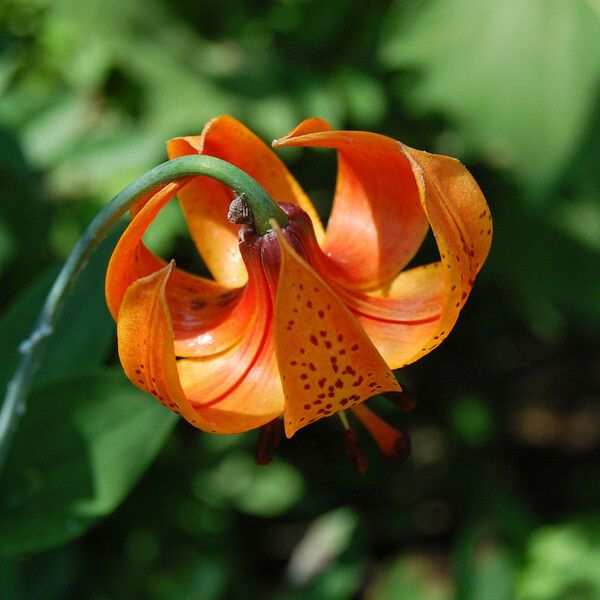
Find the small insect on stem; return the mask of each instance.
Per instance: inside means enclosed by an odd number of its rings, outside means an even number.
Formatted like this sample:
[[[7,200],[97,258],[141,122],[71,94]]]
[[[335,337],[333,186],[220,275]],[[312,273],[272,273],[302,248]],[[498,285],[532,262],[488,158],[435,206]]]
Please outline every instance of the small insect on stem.
[[[227,218],[232,224],[238,224],[253,225],[253,215],[249,205],[243,193],[234,198],[229,207]]]

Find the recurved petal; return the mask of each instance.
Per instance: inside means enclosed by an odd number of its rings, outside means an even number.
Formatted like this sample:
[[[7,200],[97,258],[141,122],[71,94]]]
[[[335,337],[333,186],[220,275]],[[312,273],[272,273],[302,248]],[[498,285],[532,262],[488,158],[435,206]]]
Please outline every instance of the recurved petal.
[[[275,309],[275,346],[285,399],[284,423],[286,434],[289,438],[299,429],[319,419],[351,407],[380,392],[401,390],[391,371],[356,319],[328,284],[298,255],[281,234],[277,234],[281,253],[281,263]]]
[[[400,368],[412,361],[415,354],[423,350],[436,335],[444,301],[444,280],[440,262],[403,271],[386,289],[377,290],[376,295],[366,294],[337,287],[338,294],[352,311],[387,364],[392,369]]]
[[[349,287],[363,289],[377,287],[391,280],[415,254],[422,242],[427,230],[427,219],[420,201],[418,188],[411,164],[401,149],[399,142],[378,134],[364,132],[332,131],[330,126],[322,119],[308,119],[286,136],[274,142],[274,146],[303,146],[332,147],[338,150],[338,174],[334,201],[322,250],[335,261],[338,268],[331,274]],[[341,278],[337,273],[341,269]]]
[[[112,316],[116,320],[122,300],[127,289],[131,283],[164,267],[166,263],[147,249],[142,242],[142,237],[150,225],[167,202],[174,196],[184,183],[184,181],[168,183],[138,203],[132,213],[132,220],[119,240],[109,262],[105,284],[105,292],[107,304]]]
[[[457,262],[461,263],[461,272],[470,276],[471,283],[487,258],[490,249],[492,236],[492,220],[488,205],[477,183],[466,168],[456,159],[446,156],[433,154],[408,147],[403,145],[403,150],[410,158],[419,188],[424,210],[427,214],[433,231],[441,250],[441,242],[453,251]]]
[[[190,423],[206,431],[221,433],[236,433],[257,427],[277,417],[283,410],[283,399],[273,355],[270,323],[272,316],[268,290],[263,290],[263,299],[267,301],[260,319],[235,346],[218,355],[201,359],[187,359],[176,361],[170,315],[164,291],[173,266],[169,265],[156,273],[135,282],[128,288],[119,312],[118,323],[119,353],[125,372],[134,384],[151,394],[171,409],[181,413]]]
[[[305,236],[303,243],[311,263],[321,275],[331,281],[336,292],[354,313],[369,336],[390,367],[394,369],[414,361],[438,346],[452,329],[473,285],[477,273],[483,264],[489,251],[492,229],[491,218],[485,199],[476,183],[465,167],[453,159],[414,150],[398,144],[413,172],[423,210],[429,221],[437,243],[441,259],[438,263],[407,270],[390,281],[365,292],[345,284],[337,265],[321,252],[310,236]]]
[[[175,338],[175,348],[178,356],[203,356],[219,352],[236,343],[256,318],[257,307],[254,295],[244,288],[232,290],[213,281],[173,268],[166,287],[166,298],[170,309]],[[105,289],[109,309],[116,321],[126,290],[133,282],[165,267],[166,263],[145,247],[142,240],[144,233],[162,208],[178,190],[182,183],[170,183],[139,204],[135,215],[116,246],[108,266]]]
[[[258,427],[280,416],[283,411],[283,393],[275,358],[273,339],[273,313],[271,293],[262,269],[260,251],[257,247],[242,246],[250,275],[247,294],[254,296],[254,304],[259,307],[255,321],[238,343],[219,355],[205,358],[179,360],[178,365],[181,382],[187,396],[195,407],[214,423],[219,423],[218,433],[233,433]]]
[[[258,329],[253,331],[249,337],[222,354],[204,359],[186,359],[178,361],[179,372],[182,385],[189,400],[200,414],[212,424],[210,431],[218,433],[237,433],[259,427],[279,417],[283,411],[284,399],[274,353],[272,323],[259,334]]]
[[[454,325],[474,283],[476,275],[481,268],[489,252],[492,232],[492,220],[486,201],[478,185],[464,166],[458,161],[449,157],[431,154],[402,146],[403,151],[410,161],[418,184],[421,201],[435,237],[440,254],[444,284],[444,300],[438,324],[426,344],[407,361],[412,362],[433,349],[446,337]]]
[[[173,346],[173,337],[168,308],[165,295],[165,287],[173,267],[172,263],[158,271],[133,283],[127,290],[120,307],[117,324],[119,357],[127,377],[139,388],[152,395],[160,402],[172,410],[179,413],[197,427],[207,430],[213,426],[203,419],[186,399],[180,384]]]
[[[168,142],[168,153],[170,158],[196,153],[214,156],[227,161],[240,168],[258,181],[277,202],[285,202],[298,205],[310,215],[319,238],[323,237],[323,229],[317,214],[310,201],[283,163],[264,142],[238,121],[228,116],[220,116],[209,122],[199,136],[176,138]],[[239,253],[237,243],[237,232],[239,227],[228,222],[226,216],[233,194],[227,186],[206,177],[195,177],[178,194],[193,239],[206,264],[217,281],[228,286],[240,286],[246,281],[247,274]]]
[[[335,275],[336,267],[327,256],[322,253],[315,240],[308,231],[302,238],[303,250],[308,257],[311,265],[324,279],[328,280],[339,297],[353,313],[365,330],[367,334],[390,368],[395,369],[403,366],[436,335],[435,331],[443,308],[445,296],[445,274],[440,262],[406,270],[384,285],[366,292],[344,286]]]

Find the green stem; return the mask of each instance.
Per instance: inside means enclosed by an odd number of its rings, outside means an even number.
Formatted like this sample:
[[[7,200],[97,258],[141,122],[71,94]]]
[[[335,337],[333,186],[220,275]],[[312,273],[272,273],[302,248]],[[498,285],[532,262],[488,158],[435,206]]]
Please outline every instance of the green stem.
[[[170,182],[200,175],[213,178],[232,188],[239,194],[243,194],[253,213],[255,229],[259,235],[265,235],[271,228],[268,220],[273,219],[283,228],[288,224],[287,216],[254,179],[233,165],[217,158],[200,155],[190,155],[165,162],[144,174],[116,195],[111,202],[96,215],[72,251],[50,290],[32,334],[18,346],[22,357],[14,377],[8,384],[0,414],[0,470],[3,465],[10,442],[17,427],[19,417],[25,412],[25,401],[32,384],[34,376],[42,360],[48,338],[53,333],[55,325],[68,295],[92,253],[115,223],[141,198]]]

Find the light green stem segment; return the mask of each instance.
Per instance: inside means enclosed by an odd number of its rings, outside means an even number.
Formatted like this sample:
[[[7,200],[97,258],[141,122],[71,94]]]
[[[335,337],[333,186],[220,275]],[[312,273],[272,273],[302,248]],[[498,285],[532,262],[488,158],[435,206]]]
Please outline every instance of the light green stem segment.
[[[48,337],[52,334],[67,296],[87,263],[90,256],[114,224],[141,198],[170,182],[200,175],[216,179],[243,195],[253,214],[253,223],[257,233],[264,236],[271,228],[269,221],[274,218],[281,228],[288,224],[287,216],[254,179],[233,165],[214,157],[199,155],[189,155],[165,162],[144,174],[120,192],[92,221],[72,251],[49,292],[34,329],[30,336],[20,344],[19,351],[22,357],[14,377],[8,384],[0,414],[0,470],[3,465],[11,439],[17,427],[19,417],[25,412],[25,401],[35,374],[42,361]]]

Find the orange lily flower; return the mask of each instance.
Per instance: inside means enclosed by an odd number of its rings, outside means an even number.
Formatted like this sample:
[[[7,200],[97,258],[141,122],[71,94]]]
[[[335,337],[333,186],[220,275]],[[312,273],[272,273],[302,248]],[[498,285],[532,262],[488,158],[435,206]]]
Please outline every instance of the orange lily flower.
[[[234,164],[256,179],[287,213],[289,224],[259,237],[250,225],[233,225],[226,218],[234,194],[227,186],[206,177],[195,177],[166,185],[134,206],[131,223],[117,244],[108,269],[106,284],[107,304],[118,325],[119,355],[128,379],[200,429],[217,433],[236,433],[260,427],[282,417],[287,437],[318,419],[355,407],[354,414],[375,437],[384,454],[392,455],[401,435],[361,404],[377,393],[402,391],[392,372],[420,358],[438,346],[451,331],[490,248],[492,221],[483,194],[467,170],[455,159],[415,150],[387,137],[369,132],[334,131],[323,119],[307,119],[272,146],[308,146],[336,148],[339,157],[338,178],[331,215],[326,230],[307,196],[277,156],[256,136],[235,119],[223,115],[209,122],[200,135],[173,139],[168,144],[169,158],[198,153],[214,156]],[[181,271],[149,251],[141,238],[160,210],[177,193],[192,237],[214,280],[210,280]],[[439,249],[440,262],[404,270],[431,227]]]

